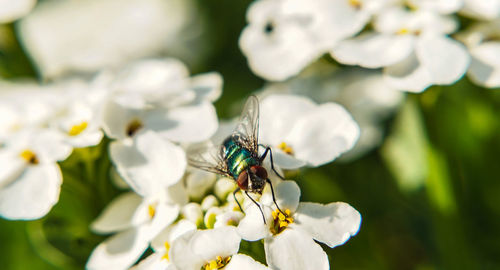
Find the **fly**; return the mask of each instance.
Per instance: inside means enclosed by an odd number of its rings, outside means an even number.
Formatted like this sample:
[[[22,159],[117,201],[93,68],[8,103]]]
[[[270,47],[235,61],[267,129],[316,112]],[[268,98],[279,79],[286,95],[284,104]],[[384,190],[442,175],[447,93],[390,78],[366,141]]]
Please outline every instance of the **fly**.
[[[256,96],[250,96],[246,102],[241,116],[237,126],[231,135],[227,137],[221,145],[217,147],[206,147],[192,152],[189,156],[188,161],[191,166],[228,177],[232,178],[236,181],[238,186],[233,193],[234,198],[242,212],[244,212],[235,195],[238,191],[242,190],[260,209],[265,224],[266,223],[262,209],[258,203],[248,194],[249,192],[261,194],[267,182],[270,185],[273,201],[279,211],[282,212],[276,202],[274,191],[266,169],[261,165],[269,152],[271,164],[271,168],[281,179],[285,179],[275,170],[273,160],[271,148],[259,145],[258,141],[259,119],[259,103]],[[258,150],[259,146],[265,147],[264,153],[259,157]]]

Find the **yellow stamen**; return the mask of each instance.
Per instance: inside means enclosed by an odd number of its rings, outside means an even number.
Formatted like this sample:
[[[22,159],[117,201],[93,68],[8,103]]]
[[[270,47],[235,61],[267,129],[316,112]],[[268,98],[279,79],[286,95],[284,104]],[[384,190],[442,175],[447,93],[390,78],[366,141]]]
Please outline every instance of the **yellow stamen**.
[[[39,161],[35,153],[28,149],[26,149],[20,153],[20,157],[22,158],[30,164],[32,164],[34,165],[39,163]]]
[[[149,205],[148,206],[148,213],[151,219],[154,218],[154,217],[156,213],[156,211],[155,206],[157,205],[151,204]]]
[[[72,126],[68,132],[69,135],[72,136],[76,136],[80,134],[82,132],[87,128],[88,124],[86,121],[84,121],[79,124]]]
[[[221,269],[227,265],[231,259],[231,257],[222,258],[221,256],[217,256],[216,260],[213,260],[204,265],[202,269],[205,270],[214,270]]]
[[[289,225],[290,224],[294,222],[294,220],[291,216],[291,212],[288,208],[283,213],[278,210],[276,210],[272,212],[273,220],[273,225],[271,228],[271,232],[275,235],[280,233],[286,229]]]
[[[161,258],[161,259],[165,259],[165,260],[169,261],[169,256],[168,254],[170,249],[170,245],[168,241],[165,241],[164,245],[166,249],[165,253],[164,254]]]
[[[278,145],[279,150],[280,149],[283,150],[286,154],[290,155],[294,155],[294,151],[292,147],[288,145],[284,142],[283,142]]]
[[[143,123],[138,119],[134,119],[127,125],[126,130],[126,132],[127,136],[132,137],[139,129],[143,127]]]
[[[363,3],[359,0],[348,0],[349,4],[350,5],[355,8],[357,9],[361,8],[362,4]]]
[[[399,29],[396,33],[396,34],[401,35],[409,34],[410,32],[411,31],[407,28],[403,28]]]

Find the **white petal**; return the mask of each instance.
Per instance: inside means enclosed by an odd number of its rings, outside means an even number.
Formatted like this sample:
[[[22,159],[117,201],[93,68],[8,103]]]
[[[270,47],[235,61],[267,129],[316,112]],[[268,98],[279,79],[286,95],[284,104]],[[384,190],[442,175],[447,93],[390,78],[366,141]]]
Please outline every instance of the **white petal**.
[[[329,264],[327,255],[323,250],[311,237],[304,233],[293,229],[286,229],[286,230],[274,237],[266,239],[264,245],[266,256],[266,260],[269,267],[273,269],[302,270],[325,270],[329,269]]]
[[[210,72],[212,73],[207,73],[201,74],[191,77],[191,88],[195,91],[197,98],[200,102],[203,101],[215,102],[219,98],[222,93],[222,86],[223,82],[222,77],[219,73],[215,72]]]
[[[197,254],[206,262],[216,259],[218,255],[224,258],[232,255],[238,252],[241,239],[237,232],[235,227],[231,226],[226,226],[222,227],[209,230],[201,230],[196,232],[191,239],[190,246],[195,254]]]
[[[29,148],[34,151],[40,160],[51,161],[61,161],[66,159],[72,152],[72,148],[64,142],[64,138],[58,132],[51,130],[32,131],[34,132],[28,136],[32,139],[29,143]]]
[[[253,204],[245,209],[245,215],[243,219],[239,223],[237,229],[239,235],[244,239],[248,241],[254,241],[262,239],[270,236],[269,223],[272,219],[271,212],[268,207],[264,207],[265,218],[268,222],[268,225],[264,224],[261,212],[256,205]]]
[[[7,185],[11,184],[14,181],[20,177],[24,170],[27,165],[26,161],[19,157],[20,153],[13,149],[0,149],[0,189]]]
[[[355,235],[359,229],[361,221],[361,216],[357,210],[345,203],[338,202],[325,205],[314,203],[300,203],[298,208],[294,216],[294,223],[292,224],[294,228],[299,228],[306,231],[316,240],[324,243],[332,248],[336,246],[341,245],[347,241],[350,237]]]
[[[111,159],[115,164],[119,173],[136,192],[143,196],[154,194],[159,190],[175,184],[179,181],[184,173],[186,165],[185,153],[181,148],[161,138],[153,132],[149,131],[135,135],[133,145],[127,145],[122,142],[113,142],[110,146],[110,151]]]
[[[216,180],[216,174],[208,172],[197,169],[192,169],[194,170],[190,170],[185,179],[186,188],[190,198],[192,198],[195,200],[201,200],[213,186]]]
[[[318,49],[318,44],[299,19],[289,18],[280,18],[280,6],[283,1],[260,0],[253,3],[247,15],[249,19],[250,23],[243,31],[239,40],[239,45],[242,51],[245,55],[253,72],[262,77],[269,80],[284,80],[299,73],[303,68],[322,54]],[[266,31],[270,22],[273,26],[271,31]]]
[[[191,247],[191,240],[198,231],[194,230],[183,234],[174,241],[169,254],[171,260],[175,265],[178,269],[187,270],[198,270],[206,263],[199,255],[195,253]]]
[[[456,40],[442,36],[423,36],[418,39],[416,46],[416,53],[419,60],[432,76],[432,82],[435,84],[452,84],[464,75],[468,67],[470,60],[470,58],[464,46]]]
[[[93,231],[101,233],[106,233],[124,230],[146,221],[147,220],[134,215],[137,209],[142,204],[143,198],[134,193],[129,192],[120,195],[111,201],[97,218],[91,225]]]
[[[142,237],[142,232],[137,229],[129,229],[129,230],[115,234],[97,246],[92,252],[86,264],[86,269],[92,270],[97,269],[126,269],[134,264],[148,247],[148,240]]]
[[[1,0],[0,3],[1,8],[0,11],[0,24],[7,23],[15,20],[27,14],[36,4],[36,0],[18,0],[14,1],[8,0]]]
[[[416,54],[412,53],[409,57],[402,61],[396,64],[384,68],[384,78],[386,83],[391,87],[395,89],[412,92],[421,92],[423,91],[432,84],[433,80],[432,76],[429,72],[427,68],[418,60]]]
[[[176,268],[171,263],[161,257],[164,255],[160,253],[154,253],[139,262],[140,263],[129,269],[132,270],[173,270]]]
[[[341,63],[351,65],[358,65],[367,68],[378,68],[397,63],[407,57],[413,50],[414,37],[411,35],[402,35],[370,33],[366,33],[353,38],[342,41],[337,44],[331,53],[334,58]]]
[[[167,127],[157,122],[148,124],[152,129],[157,131],[162,136],[170,140],[177,142],[197,142],[205,140],[211,137],[216,132],[218,124],[217,117],[214,106],[211,103],[205,102],[200,104],[174,108],[169,110],[165,116],[170,123],[168,129]]]
[[[308,98],[302,96],[292,95],[270,95],[262,100],[260,104],[259,133],[259,142],[266,145],[276,146],[282,143],[288,133],[292,129],[293,125],[300,116],[316,107],[316,105]]]
[[[167,227],[154,238],[151,243],[152,248],[156,251],[165,250],[165,242],[168,242],[170,246],[177,238],[188,232],[193,231],[197,229],[195,224],[185,219],[181,219],[176,223]]]
[[[194,9],[190,1],[128,0],[118,0],[96,1],[86,1],[40,2],[30,15],[24,18],[19,25],[18,31],[23,44],[32,57],[43,77],[54,77],[71,72],[92,72],[107,67],[118,66],[131,60],[159,54],[163,51],[171,49],[175,46],[184,46],[183,38],[190,34],[182,32],[187,25],[193,23]],[[176,41],[172,42],[175,37]]]
[[[160,202],[160,203],[156,205],[155,210],[155,214],[151,221],[142,225],[141,229],[145,230],[144,231],[144,236],[149,240],[151,240],[159,234],[163,229],[169,225],[175,220],[176,220],[179,215],[180,210],[178,205],[173,205]]]
[[[351,149],[359,138],[360,129],[349,113],[340,105],[333,103],[325,103],[300,117],[285,141],[289,141],[295,152],[295,157],[307,161],[310,166],[318,166],[329,162],[333,160],[343,153]]]
[[[269,269],[269,268],[262,264],[256,261],[251,257],[243,254],[236,254],[232,256],[230,261],[228,265],[226,265],[224,269],[227,270],[265,270]]]
[[[285,209],[289,209],[292,213],[295,212],[299,204],[300,196],[301,192],[299,187],[295,181],[282,181],[275,185],[274,186],[274,190],[277,203],[281,210],[285,211]],[[260,202],[265,205],[275,208],[271,192],[267,192],[262,195]]]
[[[478,19],[494,19],[500,17],[500,0],[484,0],[480,1],[474,0],[464,0],[465,4],[464,8],[462,9],[461,13],[471,16]]]
[[[500,42],[486,42],[482,44],[471,49],[470,52],[472,56],[472,60],[471,65],[468,72],[468,76],[476,83],[483,86],[491,88],[500,87]]]
[[[280,149],[273,147],[272,150],[273,160],[274,164],[283,169],[297,169],[307,164],[307,162],[303,160],[297,158],[284,152]],[[267,159],[270,161],[269,157]]]
[[[101,115],[101,119],[102,127],[108,137],[116,139],[123,139],[127,138],[127,126],[134,120],[138,120],[144,123],[143,117],[144,119],[144,113],[138,110],[134,109],[128,108],[114,101],[109,101],[104,103]]]
[[[62,183],[62,176],[58,165],[54,163],[41,164],[28,166],[20,176],[14,181],[0,189],[0,215],[8,219],[37,219],[46,215],[52,207],[59,200],[60,187]]]

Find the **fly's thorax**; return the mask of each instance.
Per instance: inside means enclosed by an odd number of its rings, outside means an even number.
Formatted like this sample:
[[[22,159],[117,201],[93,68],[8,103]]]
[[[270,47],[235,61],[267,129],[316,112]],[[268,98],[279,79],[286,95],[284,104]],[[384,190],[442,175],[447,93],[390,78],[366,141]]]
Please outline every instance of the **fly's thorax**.
[[[237,180],[241,173],[247,170],[252,166],[256,165],[260,165],[259,160],[253,152],[239,144],[237,140],[235,140],[234,135],[226,139],[223,144],[223,147],[221,148],[222,154],[229,170],[234,179]]]

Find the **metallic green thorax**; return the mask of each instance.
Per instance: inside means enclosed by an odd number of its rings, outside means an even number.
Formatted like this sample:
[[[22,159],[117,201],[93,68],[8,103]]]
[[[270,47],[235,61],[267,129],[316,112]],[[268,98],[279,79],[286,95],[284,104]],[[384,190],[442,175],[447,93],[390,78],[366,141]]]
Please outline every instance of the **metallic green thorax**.
[[[259,165],[258,159],[252,155],[251,151],[250,151],[239,144],[231,137],[230,137],[223,142],[224,150],[224,158],[227,164],[229,170],[234,179],[237,179],[241,172],[242,172],[249,168],[250,166]]]

